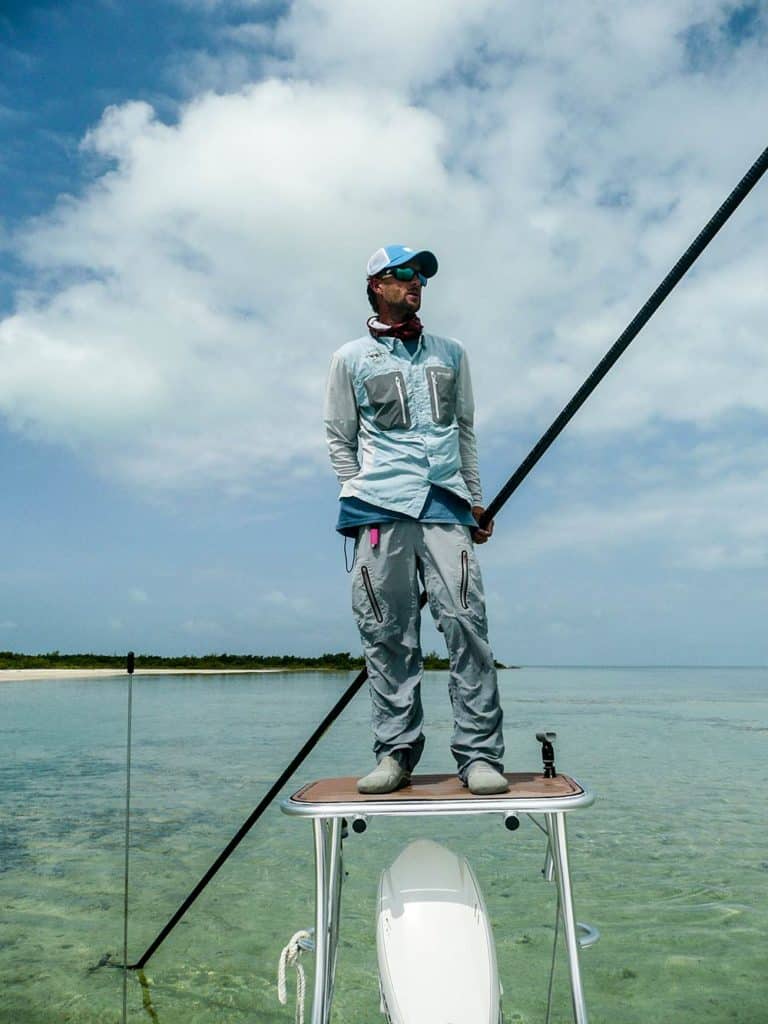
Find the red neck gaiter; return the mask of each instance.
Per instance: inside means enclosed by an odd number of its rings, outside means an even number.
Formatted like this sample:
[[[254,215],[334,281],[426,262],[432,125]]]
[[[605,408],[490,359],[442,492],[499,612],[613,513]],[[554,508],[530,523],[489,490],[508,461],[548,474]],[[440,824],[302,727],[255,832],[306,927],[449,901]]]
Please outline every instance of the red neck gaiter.
[[[405,342],[418,340],[423,330],[422,324],[417,315],[414,314],[401,324],[389,325],[382,323],[374,316],[370,317],[367,322],[369,333],[376,339],[383,337],[396,337]]]

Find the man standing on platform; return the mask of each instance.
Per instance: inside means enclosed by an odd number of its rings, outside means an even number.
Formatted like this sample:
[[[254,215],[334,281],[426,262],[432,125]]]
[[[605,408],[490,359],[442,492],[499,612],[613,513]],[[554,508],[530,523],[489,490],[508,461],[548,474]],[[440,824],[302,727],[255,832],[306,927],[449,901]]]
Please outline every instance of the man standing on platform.
[[[486,543],[494,529],[478,526],[483,510],[474,427],[474,404],[467,356],[460,342],[424,332],[418,316],[423,289],[439,267],[432,252],[392,244],[377,250],[367,264],[367,295],[375,314],[368,321],[366,335],[341,347],[333,356],[326,395],[325,422],[331,462],[342,486],[337,530],[356,539],[353,575],[353,608],[364,649],[372,701],[376,768],[357,783],[361,793],[387,793],[407,785],[424,747],[420,686],[424,669],[420,641],[420,588],[424,584],[436,626],[445,635],[450,665],[449,692],[455,719],[451,747],[461,781],[479,796],[504,792],[502,719],[494,660],[488,641],[483,587],[472,544]]]

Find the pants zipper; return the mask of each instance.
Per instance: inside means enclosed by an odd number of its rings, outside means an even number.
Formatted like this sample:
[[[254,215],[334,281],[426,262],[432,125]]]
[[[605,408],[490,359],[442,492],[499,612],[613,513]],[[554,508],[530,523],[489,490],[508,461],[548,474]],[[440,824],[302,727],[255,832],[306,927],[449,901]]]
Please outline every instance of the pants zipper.
[[[462,607],[466,610],[469,608],[468,597],[469,575],[468,553],[465,549],[461,551],[461,571],[460,594],[460,599]]]
[[[375,617],[379,623],[383,622],[383,617],[381,610],[374,593],[368,570],[366,566],[361,566],[361,573],[363,581],[367,594],[370,603]]]

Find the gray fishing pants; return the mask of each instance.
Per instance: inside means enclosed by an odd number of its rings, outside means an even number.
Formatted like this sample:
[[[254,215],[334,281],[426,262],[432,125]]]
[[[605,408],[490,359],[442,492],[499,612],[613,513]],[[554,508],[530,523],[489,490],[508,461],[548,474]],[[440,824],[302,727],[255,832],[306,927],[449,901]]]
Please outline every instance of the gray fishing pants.
[[[415,767],[424,748],[423,717],[420,689],[423,671],[419,601],[422,582],[426,588],[431,614],[446,640],[450,666],[449,693],[455,719],[451,747],[462,782],[472,761],[483,760],[503,771],[502,711],[499,702],[494,660],[487,638],[487,622],[481,576],[468,527],[455,524],[398,521],[380,525],[378,546],[372,548],[370,527],[362,527],[358,535],[353,576],[353,609],[363,644],[371,696],[376,760],[394,752],[409,771]]]

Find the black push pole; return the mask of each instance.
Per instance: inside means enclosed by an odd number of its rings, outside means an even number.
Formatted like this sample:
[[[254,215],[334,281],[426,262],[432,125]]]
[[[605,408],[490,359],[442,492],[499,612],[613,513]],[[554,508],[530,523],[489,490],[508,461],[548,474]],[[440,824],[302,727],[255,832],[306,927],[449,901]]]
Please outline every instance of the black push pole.
[[[766,148],[718,210],[698,235],[559,415],[508,480],[487,508],[481,520],[484,527],[499,511],[613,366],[643,327],[768,169],[768,148]],[[363,668],[336,704],[329,712],[268,791],[254,810],[136,963],[127,966],[131,969],[141,969],[194,902],[329,728],[346,708],[367,679],[367,670]],[[420,607],[426,604],[427,594],[421,593]]]

